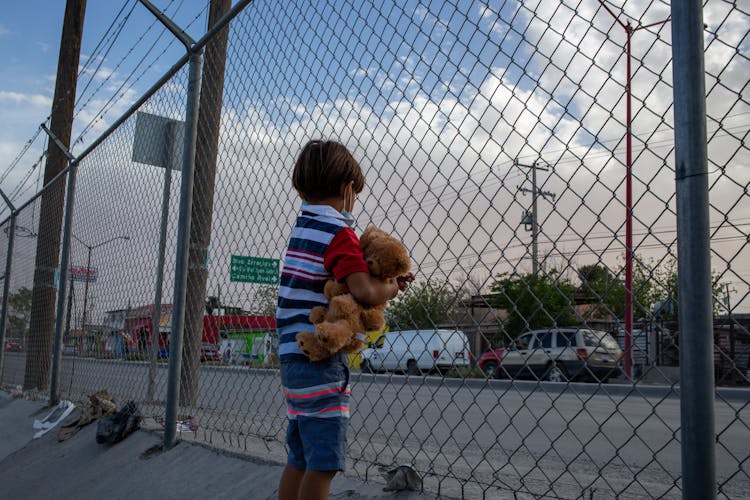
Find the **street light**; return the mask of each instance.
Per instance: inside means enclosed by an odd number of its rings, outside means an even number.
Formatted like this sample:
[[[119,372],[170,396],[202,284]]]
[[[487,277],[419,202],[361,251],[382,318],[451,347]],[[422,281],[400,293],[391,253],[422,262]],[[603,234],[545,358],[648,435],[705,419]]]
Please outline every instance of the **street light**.
[[[664,24],[670,21],[670,18],[644,25],[633,27],[629,22],[623,23],[618,16],[607,5],[604,0],[598,0],[601,5],[626,32],[626,41],[627,64],[626,73],[626,193],[625,256],[625,339],[624,368],[627,376],[632,379],[632,345],[633,311],[632,276],[633,272],[632,221],[632,151],[631,110],[631,38],[634,32],[651,27]]]
[[[126,241],[130,239],[128,235],[118,236],[94,245],[89,245],[73,234],[70,235],[88,250],[87,258],[85,283],[84,290],[84,300],[82,318],[82,325],[81,338],[82,342],[85,341],[86,329],[87,300],[90,277],[91,255],[93,250],[100,247],[117,240],[121,239]]]

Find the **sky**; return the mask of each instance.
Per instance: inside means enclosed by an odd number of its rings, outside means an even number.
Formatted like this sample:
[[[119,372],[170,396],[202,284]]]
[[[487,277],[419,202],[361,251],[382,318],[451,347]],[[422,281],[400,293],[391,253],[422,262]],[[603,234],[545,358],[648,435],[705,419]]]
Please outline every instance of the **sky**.
[[[180,47],[143,6],[134,2],[89,0],[86,6],[78,82],[73,140],[79,139],[73,148],[79,150],[105,128],[103,124],[116,118],[144,91],[160,77],[182,54]],[[10,2],[0,22],[0,46],[3,50],[0,77],[0,112],[3,118],[0,128],[0,168],[4,172],[50,114],[62,31],[65,2],[58,0],[39,0],[28,2]],[[181,26],[191,26],[185,30],[197,39],[206,29],[206,2],[195,0],[166,0],[153,2],[161,10],[165,9]],[[0,187],[10,195],[24,179],[28,170],[36,163],[43,147],[43,137],[37,137],[31,152],[23,157],[16,168],[0,183]],[[89,125],[100,110],[106,111],[103,118]],[[136,63],[142,60],[147,62],[130,75]],[[27,197],[36,191],[31,187],[26,193]],[[33,185],[34,177],[25,186]]]
[[[368,183],[357,218],[357,231],[373,223],[400,236],[410,250],[418,279],[435,279],[460,289],[470,276],[486,292],[497,274],[530,271],[530,234],[519,224],[532,199],[519,188],[531,189],[530,165],[539,162],[538,188],[556,194],[539,201],[539,248],[543,270],[555,268],[572,277],[581,264],[602,264],[618,272],[624,251],[624,31],[596,1],[417,2],[413,0],[376,6],[363,2],[254,2],[233,22],[228,51],[209,270],[209,292],[220,293],[234,304],[253,308],[255,286],[228,282],[227,271],[231,254],[281,259],[298,201],[287,181],[298,148],[312,137],[331,137],[347,144],[364,168]],[[750,124],[748,15],[726,3],[713,0],[706,5],[706,55],[713,270],[729,287],[733,310],[749,312],[750,251],[746,237],[750,224],[749,151],[741,142]],[[131,240],[99,248],[92,259],[101,275],[90,296],[95,312],[148,303],[153,285],[164,170],[134,163],[130,156],[136,120],[131,119],[81,163],[73,233],[91,245],[125,233]],[[72,150],[79,153],[180,57],[180,48],[142,6],[132,1],[88,1],[84,32]],[[672,111],[671,29],[668,23],[636,32],[633,38],[634,240],[640,263],[658,268],[676,254]],[[3,63],[0,81],[0,188],[22,200],[35,192],[44,137],[40,134],[10,172],[5,172],[50,112],[63,2],[13,3],[0,25]],[[184,120],[185,74],[184,68],[140,110]],[[205,1],[155,1],[196,39],[206,30]],[[637,25],[666,20],[670,7],[663,2],[609,3],[613,11]],[[175,173],[171,186],[168,255],[173,255],[180,179]],[[85,247],[73,245],[73,262],[79,266],[86,258]],[[16,253],[32,253],[33,237],[21,243]],[[172,262],[168,259],[164,293],[170,293]],[[36,211],[32,205],[27,224],[33,229]],[[29,269],[15,283],[28,282]]]

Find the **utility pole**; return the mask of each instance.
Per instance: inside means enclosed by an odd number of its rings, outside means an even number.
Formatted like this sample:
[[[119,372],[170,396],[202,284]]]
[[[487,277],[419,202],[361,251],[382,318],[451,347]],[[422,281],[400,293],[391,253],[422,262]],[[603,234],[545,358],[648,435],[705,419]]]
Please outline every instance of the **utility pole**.
[[[539,231],[538,224],[538,196],[540,195],[546,199],[551,199],[553,202],[557,194],[547,191],[537,189],[537,170],[549,171],[548,168],[539,166],[539,161],[529,165],[522,164],[515,158],[514,166],[526,168],[532,170],[532,190],[518,185],[518,190],[524,193],[531,193],[532,197],[532,212],[529,219],[528,211],[524,213],[522,221],[526,227],[531,226],[532,238],[532,274],[537,276],[539,267],[538,250],[538,235]]]
[[[50,374],[50,362],[55,331],[56,290],[54,284],[54,274],[59,262],[62,224],[66,182],[62,179],[42,194],[38,241],[45,243],[37,245],[33,286],[28,348],[23,388],[28,389],[36,388],[42,390],[48,387]],[[53,104],[50,119],[50,131],[69,149],[71,134],[86,0],[67,0],[63,23]],[[51,145],[48,150],[44,174],[45,187],[66,165],[69,160],[60,148]]]
[[[205,300],[208,271],[207,265],[212,223],[217,156],[229,27],[227,24],[206,44],[198,117],[198,134],[196,146],[192,212],[188,251],[187,292],[185,307],[185,330],[180,381],[180,405],[185,406],[194,406],[198,395],[200,359],[205,310]],[[210,0],[208,25],[209,29],[231,9],[231,0]]]

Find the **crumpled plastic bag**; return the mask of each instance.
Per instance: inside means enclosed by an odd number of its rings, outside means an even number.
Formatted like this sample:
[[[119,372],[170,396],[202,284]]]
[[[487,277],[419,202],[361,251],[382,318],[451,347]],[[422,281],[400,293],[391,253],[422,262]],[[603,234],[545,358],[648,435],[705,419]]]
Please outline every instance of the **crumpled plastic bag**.
[[[414,467],[410,464],[406,464],[390,467],[381,467],[380,472],[386,480],[386,485],[382,491],[402,491],[406,490],[415,491],[421,491],[423,486],[421,477]]]
[[[106,443],[113,444],[123,440],[126,437],[139,428],[142,418],[139,409],[134,401],[128,401],[114,416],[98,420],[96,439],[97,443],[102,444]]]

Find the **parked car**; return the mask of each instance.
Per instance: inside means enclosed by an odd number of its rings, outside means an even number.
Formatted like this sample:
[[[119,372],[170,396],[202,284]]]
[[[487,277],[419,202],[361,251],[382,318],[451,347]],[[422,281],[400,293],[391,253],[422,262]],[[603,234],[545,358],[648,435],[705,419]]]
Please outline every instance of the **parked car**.
[[[64,344],[62,347],[62,354],[69,355],[74,355],[78,352],[75,345],[68,344]]]
[[[444,371],[455,367],[468,366],[471,360],[468,339],[462,331],[456,330],[426,330],[394,331],[381,335],[367,348],[360,353],[361,359],[360,369],[364,372],[387,371],[394,371],[405,372],[411,375],[417,375],[423,372]]]
[[[514,340],[513,344],[507,348],[501,360],[502,364],[501,374],[514,378],[524,378],[543,379],[555,382],[562,382],[570,380],[591,380],[604,383],[610,378],[619,375],[622,351],[613,337],[605,332],[582,328],[567,328],[565,329],[545,329],[530,331]]]
[[[478,360],[478,365],[488,378],[501,378],[501,362],[504,356],[506,349],[501,347],[496,349],[490,350],[483,353]]]
[[[22,352],[23,350],[23,345],[18,342],[13,341],[9,341],[7,342],[6,343],[6,351],[13,352]]]

